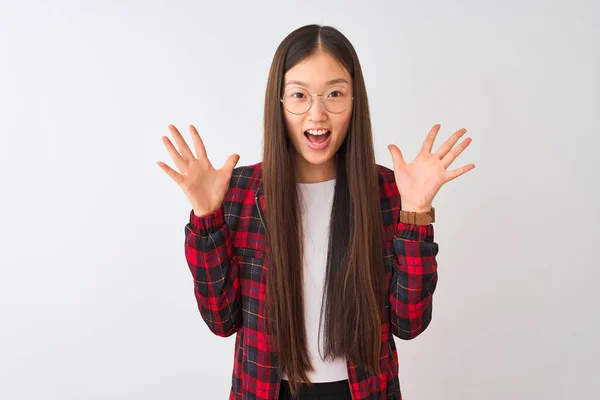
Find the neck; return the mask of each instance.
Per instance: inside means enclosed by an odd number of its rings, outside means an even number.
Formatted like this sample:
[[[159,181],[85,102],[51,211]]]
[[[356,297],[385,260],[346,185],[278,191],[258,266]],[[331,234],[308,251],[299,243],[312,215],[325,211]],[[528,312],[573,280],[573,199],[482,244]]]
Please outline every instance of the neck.
[[[311,164],[299,155],[296,155],[295,164],[294,164],[296,180],[297,183],[317,183],[332,180],[336,178],[336,172],[335,157],[322,164]]]

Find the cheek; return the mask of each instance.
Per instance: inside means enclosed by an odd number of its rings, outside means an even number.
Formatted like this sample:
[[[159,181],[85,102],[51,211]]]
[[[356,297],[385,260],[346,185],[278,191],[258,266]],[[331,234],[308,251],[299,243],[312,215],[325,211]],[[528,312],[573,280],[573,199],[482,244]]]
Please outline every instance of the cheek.
[[[288,135],[294,136],[298,132],[301,130],[302,125],[302,121],[298,116],[292,115],[286,113],[285,115],[284,113],[284,119]]]
[[[335,127],[338,132],[340,137],[345,137],[346,134],[350,124],[351,116],[351,112],[348,112],[350,113],[344,115],[340,115],[338,120],[335,121]]]

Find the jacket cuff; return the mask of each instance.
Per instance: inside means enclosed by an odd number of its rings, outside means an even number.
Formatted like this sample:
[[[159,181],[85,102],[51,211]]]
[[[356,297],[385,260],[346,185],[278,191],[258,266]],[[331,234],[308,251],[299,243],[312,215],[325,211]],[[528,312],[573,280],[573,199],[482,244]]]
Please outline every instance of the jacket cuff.
[[[395,236],[397,239],[415,241],[420,241],[433,242],[434,234],[433,224],[423,225],[410,224],[401,222],[398,222],[396,229]]]
[[[213,233],[219,229],[224,223],[224,210],[222,204],[218,209],[206,215],[199,217],[195,215],[193,209],[190,212],[190,224],[194,233],[198,235],[205,236]]]

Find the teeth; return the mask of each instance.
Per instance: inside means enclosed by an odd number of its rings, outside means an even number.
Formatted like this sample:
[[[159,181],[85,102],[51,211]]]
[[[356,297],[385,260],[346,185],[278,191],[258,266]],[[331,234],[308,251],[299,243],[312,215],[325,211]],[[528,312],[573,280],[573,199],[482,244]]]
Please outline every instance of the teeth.
[[[322,135],[327,133],[329,131],[327,130],[307,130],[308,133],[312,135]]]

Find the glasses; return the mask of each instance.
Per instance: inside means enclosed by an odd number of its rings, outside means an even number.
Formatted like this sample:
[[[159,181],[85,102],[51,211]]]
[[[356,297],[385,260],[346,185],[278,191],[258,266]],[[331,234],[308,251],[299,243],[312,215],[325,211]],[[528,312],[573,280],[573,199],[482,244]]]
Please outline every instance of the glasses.
[[[348,89],[341,87],[332,87],[322,94],[311,94],[306,89],[300,88],[294,88],[287,90],[280,100],[288,112],[298,115],[308,112],[312,106],[313,102],[313,97],[317,96],[321,97],[321,103],[326,110],[332,113],[340,113],[349,108],[354,98],[348,93]]]

